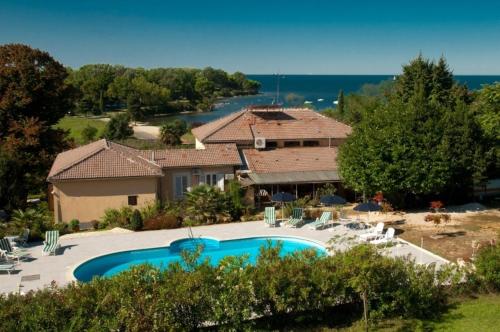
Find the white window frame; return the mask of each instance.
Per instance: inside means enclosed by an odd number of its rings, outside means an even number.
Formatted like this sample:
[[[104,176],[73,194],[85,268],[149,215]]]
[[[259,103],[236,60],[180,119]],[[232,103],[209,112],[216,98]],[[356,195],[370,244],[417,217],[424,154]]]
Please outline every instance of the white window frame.
[[[224,188],[224,174],[220,173],[210,172],[208,172],[203,174],[203,183],[204,183],[211,186],[215,186],[222,190],[223,192]]]
[[[191,180],[190,178],[190,174],[188,173],[175,173],[173,176],[173,195],[175,199],[180,199],[184,197],[186,192],[189,190]],[[185,190],[181,193],[178,193],[177,186],[177,179],[181,177],[181,186],[183,186],[183,181],[185,177],[186,182],[184,188],[185,186]]]

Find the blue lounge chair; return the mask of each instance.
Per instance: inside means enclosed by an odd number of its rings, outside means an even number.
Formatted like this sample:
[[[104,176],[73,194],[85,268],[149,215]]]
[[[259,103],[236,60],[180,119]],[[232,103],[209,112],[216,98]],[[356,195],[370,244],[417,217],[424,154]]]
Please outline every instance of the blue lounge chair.
[[[313,222],[308,225],[310,229],[318,230],[326,226],[329,222],[331,218],[332,213],[330,212],[323,212],[322,215]]]
[[[265,210],[264,216],[264,220],[267,225],[271,227],[276,227],[278,224],[276,218],[275,207],[266,207]]]
[[[58,242],[59,238],[59,231],[55,230],[51,231],[46,232],[44,244],[43,249],[43,254],[48,255],[55,255],[57,250],[60,246]]]
[[[292,216],[290,217],[286,223],[286,226],[289,227],[296,227],[300,226],[304,223],[303,214],[303,209],[301,208],[293,208],[292,212]]]

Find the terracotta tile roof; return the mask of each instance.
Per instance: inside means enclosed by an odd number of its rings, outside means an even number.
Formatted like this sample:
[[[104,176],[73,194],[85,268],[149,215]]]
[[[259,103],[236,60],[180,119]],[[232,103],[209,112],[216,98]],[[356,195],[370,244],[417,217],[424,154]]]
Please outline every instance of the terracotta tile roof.
[[[129,177],[162,176],[162,168],[177,167],[190,167],[228,165],[241,165],[241,160],[235,144],[215,145],[207,145],[205,150],[186,149],[146,150],[139,150],[102,139],[99,141],[71,150],[59,154],[53,164],[48,176],[48,181],[107,178]]]
[[[150,160],[154,157],[154,162],[160,166],[165,168],[182,167],[215,166],[221,166],[225,165],[230,166],[234,166],[242,164],[237,148],[235,144],[207,144],[204,149],[178,149],[158,150],[154,151],[154,156],[152,151],[145,152]]]
[[[318,171],[328,171],[337,169],[336,156],[337,158],[337,148],[333,147],[298,147],[296,148],[285,148],[270,150],[244,149],[243,153],[250,171],[258,173],[293,172]]]
[[[74,149],[59,154],[54,163],[48,176],[49,181],[76,179],[86,179],[105,178],[126,177],[159,176],[162,174],[160,167],[140,156],[137,150],[112,142],[107,141],[103,139],[99,141]]]
[[[286,108],[282,109],[245,109],[199,127],[191,130],[197,139],[205,143],[220,142],[253,141],[255,137],[264,137],[267,139],[297,139],[340,138],[344,138],[351,133],[351,127],[312,110],[303,108]]]

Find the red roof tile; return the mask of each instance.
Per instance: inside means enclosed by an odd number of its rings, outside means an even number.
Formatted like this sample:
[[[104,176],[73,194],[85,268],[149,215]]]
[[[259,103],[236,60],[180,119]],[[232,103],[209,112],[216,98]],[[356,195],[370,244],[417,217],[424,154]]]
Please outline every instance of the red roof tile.
[[[299,147],[295,148],[285,148],[270,150],[244,149],[243,153],[250,171],[257,173],[292,172],[315,171],[320,171],[337,170],[337,165],[336,161],[337,153],[337,148],[333,147]]]
[[[324,116],[319,113],[309,109],[301,108],[296,109],[290,108],[274,109],[269,110],[247,109],[232,114],[194,129],[192,131],[196,138],[205,143],[222,142],[253,141],[255,137],[264,137],[268,139],[303,139],[334,138],[344,138],[351,133],[351,127],[335,120]]]

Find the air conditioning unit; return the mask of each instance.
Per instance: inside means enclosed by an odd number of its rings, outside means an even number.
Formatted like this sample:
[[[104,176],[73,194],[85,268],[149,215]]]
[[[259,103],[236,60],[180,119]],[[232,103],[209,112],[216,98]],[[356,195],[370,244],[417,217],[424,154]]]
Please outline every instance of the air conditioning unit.
[[[201,170],[202,169],[196,168],[192,170],[192,175],[201,175]]]
[[[256,149],[264,149],[266,146],[266,139],[263,137],[256,137],[254,143],[255,143],[254,145]]]

